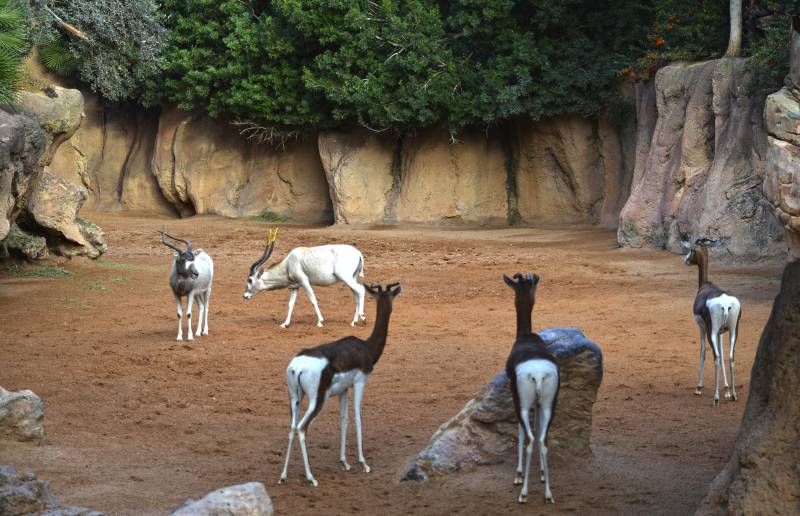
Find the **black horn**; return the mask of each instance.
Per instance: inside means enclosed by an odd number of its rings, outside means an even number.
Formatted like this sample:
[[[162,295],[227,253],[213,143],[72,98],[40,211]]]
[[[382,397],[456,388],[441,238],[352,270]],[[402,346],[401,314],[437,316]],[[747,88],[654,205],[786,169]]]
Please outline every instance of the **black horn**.
[[[252,264],[250,268],[250,276],[254,275],[259,267],[268,260],[271,255],[277,240],[278,228],[273,229],[275,230],[269,230],[269,233],[265,250],[261,257]]]
[[[162,243],[168,247],[176,251],[180,254],[184,251],[177,246],[171,243],[166,240],[166,237],[173,238],[174,240],[174,237],[169,236],[166,232],[166,226],[164,225],[159,233],[162,235]]]

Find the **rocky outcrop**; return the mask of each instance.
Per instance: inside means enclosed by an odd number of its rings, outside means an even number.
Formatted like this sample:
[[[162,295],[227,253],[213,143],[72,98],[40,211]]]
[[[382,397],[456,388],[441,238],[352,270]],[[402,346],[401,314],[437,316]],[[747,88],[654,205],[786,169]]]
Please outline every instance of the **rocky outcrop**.
[[[776,299],[769,319],[760,340],[751,375],[750,391],[735,449],[728,464],[712,483],[710,491],[698,510],[697,515],[800,514],[800,402],[800,326],[797,321],[800,310],[800,260],[787,265],[783,274],[781,290]]]
[[[632,125],[618,127],[606,120],[595,121],[578,117],[563,117],[537,122],[518,120],[494,131],[466,130],[453,144],[445,131],[434,129],[420,130],[398,138],[380,137],[365,130],[320,133],[318,140],[319,150],[333,200],[335,221],[342,224],[443,223],[463,223],[492,225],[580,223],[614,225],[630,186],[633,147],[625,142],[633,132]]]
[[[461,411],[437,430],[427,447],[415,458],[403,480],[425,480],[432,476],[456,472],[482,465],[499,463],[515,457],[517,442],[517,423],[506,373],[502,371],[478,392],[475,398],[469,401]],[[566,458],[591,454],[590,445],[592,409],[603,374],[602,352],[596,344],[588,339],[576,328],[564,329],[551,329],[539,332],[559,365],[560,377],[560,388],[557,406],[549,435],[549,451],[557,456]]]
[[[39,396],[29,390],[14,392],[8,391],[0,387],[0,438],[21,441],[42,440],[44,433],[42,424],[44,417],[44,406]]]
[[[12,115],[0,110],[0,240],[6,238],[13,223],[24,209],[39,177],[40,169],[39,161],[43,155],[46,145],[45,135],[34,121],[27,117]]]
[[[765,127],[769,135],[767,157],[765,191],[785,231],[790,260],[800,259],[800,32],[794,30],[792,38],[792,53],[790,73],[787,79],[787,86],[767,98],[764,110]]]
[[[69,257],[76,256],[99,257],[107,248],[105,234],[99,227],[88,221],[77,216],[87,197],[86,188],[44,171],[28,203],[27,214],[21,223],[22,227],[36,233],[43,233],[48,241],[48,247],[58,254]]]
[[[64,507],[60,506],[55,496],[51,493],[47,482],[37,479],[34,474],[29,471],[19,475],[11,466],[0,465],[0,514],[7,516],[33,515],[40,516],[104,516],[103,513],[79,507]]]
[[[83,117],[83,96],[79,90],[64,88],[57,86],[49,86],[38,91],[20,91],[19,106],[22,113],[36,121],[44,132],[48,142],[48,150],[41,160],[41,165],[48,165],[62,143],[71,138],[81,125]]]
[[[227,487],[214,491],[197,501],[188,500],[179,508],[173,512],[171,516],[270,516],[274,513],[271,500],[267,493],[263,484],[259,482],[251,482],[243,484]]]
[[[17,258],[21,258],[28,261],[42,260],[48,258],[49,254],[46,239],[42,236],[33,235],[26,232],[19,228],[16,224],[12,224],[10,230],[5,239],[0,240],[0,259],[4,259],[12,257]]]
[[[653,93],[641,86],[638,105],[640,123],[633,183],[630,196],[620,216],[618,239],[622,246],[665,248],[679,253],[681,239],[704,236],[725,241],[714,252],[739,259],[753,259],[782,255],[784,246],[782,231],[762,191],[765,170],[766,138],[761,119],[761,105],[752,92],[745,59],[725,58],[696,64],[679,63],[662,68],[656,75]],[[652,120],[653,102],[657,113],[655,125]]]

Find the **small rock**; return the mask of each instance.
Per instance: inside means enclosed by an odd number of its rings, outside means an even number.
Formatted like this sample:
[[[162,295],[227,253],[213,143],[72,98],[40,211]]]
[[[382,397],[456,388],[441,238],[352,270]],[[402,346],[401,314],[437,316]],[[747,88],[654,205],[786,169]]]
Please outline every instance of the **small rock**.
[[[79,507],[60,507],[56,498],[50,491],[47,481],[37,480],[33,472],[27,471],[18,475],[12,466],[0,465],[0,515],[7,516],[16,516],[34,514],[41,516],[105,516],[102,513]]]
[[[252,482],[223,488],[210,493],[198,501],[187,500],[184,504],[173,512],[171,516],[270,516],[274,513],[272,503],[263,484],[259,482]]]
[[[19,441],[40,440],[44,437],[42,424],[44,417],[44,407],[40,398],[30,390],[15,392],[8,391],[0,387],[0,438],[10,439]],[[0,514],[4,514],[1,510]]]

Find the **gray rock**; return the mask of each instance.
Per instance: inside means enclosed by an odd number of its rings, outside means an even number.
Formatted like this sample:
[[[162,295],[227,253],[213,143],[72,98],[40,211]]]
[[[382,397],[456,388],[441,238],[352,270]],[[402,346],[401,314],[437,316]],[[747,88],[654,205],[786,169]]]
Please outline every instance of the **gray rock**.
[[[57,254],[70,257],[80,255],[97,258],[107,249],[106,237],[101,228],[77,216],[87,197],[87,191],[82,185],[78,185],[45,171],[42,175],[28,203],[28,213],[22,226],[26,229],[46,234],[48,241],[48,246]]]
[[[501,463],[515,456],[517,441],[517,420],[514,410],[507,376],[504,369],[477,393],[475,398],[469,401],[461,411],[438,429],[427,446],[415,459],[403,480],[425,480],[432,476],[456,472],[481,465]],[[549,435],[549,448],[551,453],[563,458],[591,455],[590,445],[592,409],[603,374],[602,352],[596,344],[585,337],[577,328],[543,330],[539,333],[556,359],[560,370],[560,390],[556,410]]]
[[[79,507],[59,507],[56,497],[50,492],[48,482],[37,479],[30,470],[18,475],[12,466],[0,465],[0,515],[7,516],[17,516],[34,514],[40,516],[105,516],[102,513]]]
[[[29,196],[37,182],[41,171],[39,162],[46,145],[45,135],[32,119],[22,116],[12,115],[0,110],[0,239],[4,239],[10,230],[11,226],[26,206]]]
[[[43,438],[43,431],[44,407],[40,398],[30,390],[15,392],[8,391],[0,387],[0,438],[20,441],[39,440]]]
[[[23,258],[28,261],[41,260],[46,259],[49,255],[45,237],[28,234],[13,223],[10,230],[5,239],[0,240],[0,259],[14,256]]]
[[[271,500],[267,493],[263,484],[258,482],[251,482],[243,484],[222,488],[210,493],[198,501],[187,500],[184,504],[173,512],[171,516],[270,516],[274,513]]]

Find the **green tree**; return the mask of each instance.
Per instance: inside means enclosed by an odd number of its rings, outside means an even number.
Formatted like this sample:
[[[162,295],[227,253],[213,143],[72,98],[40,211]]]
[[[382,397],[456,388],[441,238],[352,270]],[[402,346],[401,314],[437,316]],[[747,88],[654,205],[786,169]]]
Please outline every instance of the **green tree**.
[[[14,106],[18,89],[18,83],[21,73],[21,63],[29,48],[28,36],[29,16],[27,5],[15,0],[0,0],[0,104]]]

